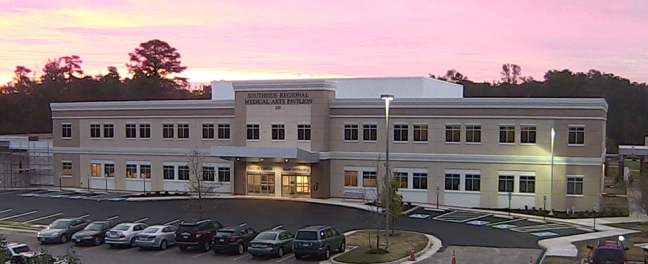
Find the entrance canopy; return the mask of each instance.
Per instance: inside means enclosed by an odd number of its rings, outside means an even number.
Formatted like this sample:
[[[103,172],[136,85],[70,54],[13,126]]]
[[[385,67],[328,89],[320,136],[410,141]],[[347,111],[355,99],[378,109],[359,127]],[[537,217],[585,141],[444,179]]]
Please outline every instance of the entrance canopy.
[[[252,147],[230,146],[213,146],[211,149],[211,156],[214,156],[224,158],[242,158],[251,161],[257,162],[261,159],[268,159],[273,160],[276,162],[283,162],[288,158],[291,162],[302,163],[315,163],[319,162],[319,153],[315,152],[312,152],[297,148],[262,147]]]
[[[627,155],[644,156],[648,155],[648,146],[634,145],[620,145],[619,148],[619,154],[622,155]]]

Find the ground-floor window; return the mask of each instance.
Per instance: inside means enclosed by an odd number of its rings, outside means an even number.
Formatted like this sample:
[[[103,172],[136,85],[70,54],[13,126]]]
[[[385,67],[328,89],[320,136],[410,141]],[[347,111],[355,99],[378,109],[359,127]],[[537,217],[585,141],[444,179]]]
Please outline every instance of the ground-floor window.
[[[210,166],[203,166],[202,169],[202,175],[203,181],[208,181],[212,182],[215,181],[215,168]]]
[[[460,174],[445,174],[445,190],[460,190]]]
[[[363,187],[377,187],[377,176],[376,172],[367,171],[363,171]]]
[[[343,186],[352,187],[357,187],[358,185],[358,171],[345,171],[345,185]]]
[[[567,177],[567,194],[578,195],[582,195],[583,193],[583,177]]]
[[[115,165],[113,164],[104,164],[104,174],[108,177],[114,178],[115,176]]]
[[[230,172],[230,168],[226,167],[219,167],[218,170],[218,178],[219,182],[230,182],[231,180]]]
[[[151,177],[151,165],[143,164],[141,164],[140,167],[140,178],[150,179]]]
[[[514,192],[514,176],[499,176],[499,180],[498,189],[499,192]]]
[[[137,165],[135,164],[127,164],[126,167],[126,177],[129,178],[137,178]]]
[[[427,189],[427,173],[413,173],[412,180],[413,178],[413,189]]]
[[[62,175],[71,176],[72,174],[72,162],[70,161],[63,161],[62,164]]]
[[[394,175],[399,182],[399,188],[404,188],[404,189],[408,188],[408,173],[406,172],[395,172]]]
[[[535,193],[535,177],[533,176],[520,176],[520,180],[519,191],[521,193]]]
[[[480,191],[480,175],[465,174],[465,190],[468,191]]]
[[[175,166],[164,166],[163,169],[163,179],[166,180],[175,180]]]
[[[190,179],[190,170],[188,165],[184,165],[186,166],[179,166],[178,169],[178,180],[182,180],[187,181]]]
[[[102,177],[101,169],[102,165],[101,163],[91,163],[91,176],[94,177]]]

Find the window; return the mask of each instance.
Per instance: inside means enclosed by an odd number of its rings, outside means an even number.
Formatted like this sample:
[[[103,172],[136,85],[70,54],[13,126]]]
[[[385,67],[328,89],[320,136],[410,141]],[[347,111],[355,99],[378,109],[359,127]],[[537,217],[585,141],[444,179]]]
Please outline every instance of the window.
[[[481,125],[467,125],[466,128],[466,142],[473,143],[480,143],[481,141]]]
[[[408,140],[408,125],[406,124],[395,124],[394,127],[394,141],[397,142],[407,142]]]
[[[166,164],[163,168],[163,179],[166,180],[175,180],[175,167],[173,166],[166,166]]]
[[[104,175],[108,175],[106,176],[113,178],[115,177],[115,165],[113,164],[104,164]]]
[[[151,165],[140,165],[140,178],[144,178],[149,179],[151,178]]]
[[[573,145],[584,145],[584,130],[585,128],[581,126],[577,127],[573,126],[575,127],[569,127],[569,140],[568,144]]]
[[[413,137],[414,142],[427,142],[428,140],[428,125],[413,125],[414,139]]]
[[[578,195],[582,195],[583,193],[583,178],[581,177],[567,177],[567,194]]]
[[[63,161],[62,164],[62,175],[69,176],[71,176],[73,172],[72,169],[72,162],[67,161]]]
[[[129,178],[137,178],[137,165],[135,164],[127,164],[126,167],[126,177]]]
[[[136,124],[126,124],[125,128],[126,130],[125,132],[126,138],[135,138],[138,136],[136,135],[137,131]]]
[[[218,170],[218,178],[219,182],[230,182],[230,177],[231,179],[230,172],[230,168],[226,167],[219,167]]]
[[[466,174],[465,177],[465,190],[468,191],[480,191],[480,175],[468,174]]]
[[[101,173],[101,168],[102,164],[100,163],[91,163],[91,176],[94,177],[102,177]]]
[[[230,124],[218,124],[218,139],[230,139]]]
[[[373,172],[365,171],[361,174],[363,174],[363,187],[377,187],[377,176],[376,172]]]
[[[405,188],[405,189],[409,188],[408,181],[408,176],[409,176],[407,172],[395,172],[394,175],[395,178],[398,179],[399,183],[399,188]]]
[[[177,135],[179,139],[188,139],[189,137],[189,124],[177,124]]]
[[[144,138],[146,139],[151,138],[151,125],[149,124],[139,124],[140,136],[140,138]]]
[[[202,138],[205,139],[213,139],[215,135],[215,129],[214,124],[202,124]]]
[[[104,138],[114,138],[114,124],[103,124],[104,136]]]
[[[358,172],[356,171],[345,171],[345,185],[343,186],[356,187],[358,186]]]
[[[90,137],[93,138],[100,138],[101,136],[101,128],[100,124],[91,124],[90,127]]]
[[[285,140],[285,125],[283,124],[272,124],[272,140]]]
[[[358,125],[352,124],[346,124],[344,127],[344,140],[347,141],[357,141],[358,139]]]
[[[460,142],[461,132],[461,126],[459,125],[446,125],[446,142]]]
[[[445,190],[460,190],[460,174],[445,174]]]
[[[373,124],[364,124],[363,127],[363,141],[377,141],[377,125]]]
[[[163,124],[163,138],[168,139],[173,139],[174,137],[174,124]]]
[[[311,139],[311,125],[309,124],[299,124],[298,127],[298,140],[303,141],[310,141]]]
[[[536,142],[536,127],[534,126],[521,126],[521,140],[520,138],[521,143],[535,144]]]
[[[62,138],[71,138],[72,136],[72,125],[68,123],[64,123],[63,125],[62,123]]]
[[[513,192],[514,190],[514,176],[499,176],[499,180],[498,191],[501,192]]]
[[[520,183],[519,190],[520,193],[535,193],[535,176],[520,176],[519,179]]]
[[[202,171],[203,181],[215,181],[215,168],[211,166],[203,166]]]
[[[188,166],[186,165],[184,166],[179,166],[178,169],[178,180],[182,180],[187,181],[189,180],[190,171]]]
[[[501,143],[515,143],[515,126],[500,126],[500,130],[499,141]]]
[[[413,173],[413,178],[412,176],[413,184],[413,189],[427,189],[427,173]]]
[[[257,124],[247,124],[247,139],[250,140],[259,140],[259,125]]]

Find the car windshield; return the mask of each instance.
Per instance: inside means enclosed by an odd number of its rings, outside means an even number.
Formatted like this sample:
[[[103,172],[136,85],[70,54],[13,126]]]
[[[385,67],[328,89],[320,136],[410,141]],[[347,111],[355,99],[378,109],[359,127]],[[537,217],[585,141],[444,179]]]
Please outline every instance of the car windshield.
[[[275,240],[277,235],[278,234],[272,233],[260,233],[256,238],[256,239],[261,240]]]
[[[50,228],[58,229],[63,228],[67,228],[69,225],[71,221],[65,220],[57,220],[50,224]]]
[[[13,248],[13,250],[14,252],[19,254],[20,253],[29,252],[30,250],[30,248],[29,247],[25,245],[26,246],[21,246]]]
[[[317,240],[317,232],[311,231],[299,231],[297,234],[295,239],[298,240]]]
[[[103,227],[103,224],[101,223],[93,223],[89,225],[83,230],[94,231],[101,231]]]
[[[227,237],[232,236],[234,232],[232,231],[218,231],[216,235],[218,237]]]
[[[156,228],[150,227],[148,228],[147,228],[142,232],[147,233],[155,233],[161,228]]]
[[[114,228],[111,230],[121,231],[125,231],[129,230],[130,226],[122,224],[121,224],[119,225],[118,225]]]
[[[594,254],[594,260],[598,261],[599,260],[623,260],[623,252],[619,250],[605,249],[597,249]]]

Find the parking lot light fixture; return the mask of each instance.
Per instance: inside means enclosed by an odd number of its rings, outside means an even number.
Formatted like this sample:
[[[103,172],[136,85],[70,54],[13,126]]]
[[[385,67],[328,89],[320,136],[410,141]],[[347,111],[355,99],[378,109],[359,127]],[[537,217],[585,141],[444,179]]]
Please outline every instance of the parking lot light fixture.
[[[390,94],[384,94],[380,97],[385,101],[385,133],[386,155],[386,161],[385,168],[386,166],[385,179],[385,207],[385,245],[388,246],[389,244],[389,208],[391,196],[391,192],[390,187],[391,187],[390,178],[389,153],[389,130],[390,132],[389,123],[389,115],[390,101],[394,100],[394,96]]]
[[[554,128],[552,125],[551,130],[551,139],[550,137],[551,143],[550,141],[551,147],[550,146],[551,152],[551,166],[550,171],[551,169],[550,175],[551,173],[550,200],[550,210],[549,215],[552,216],[554,215],[554,205],[553,201],[554,185],[554,153],[555,137],[556,133]]]

